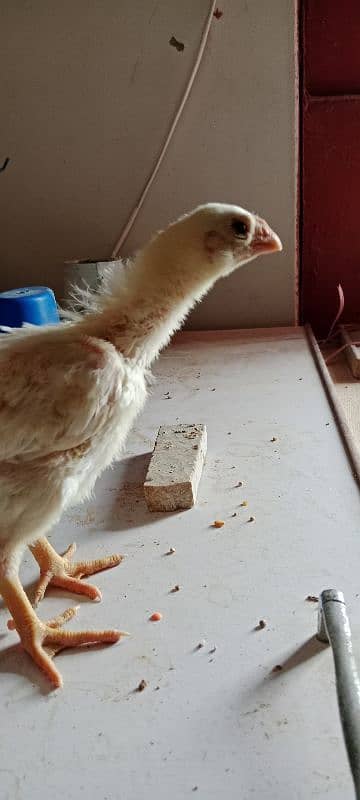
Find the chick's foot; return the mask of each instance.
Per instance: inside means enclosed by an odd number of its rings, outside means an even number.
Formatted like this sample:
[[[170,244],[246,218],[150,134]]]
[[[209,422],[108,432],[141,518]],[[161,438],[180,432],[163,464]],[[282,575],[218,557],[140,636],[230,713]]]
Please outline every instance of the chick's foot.
[[[34,612],[25,614],[15,623],[14,618],[8,622],[8,628],[17,630],[23,647],[46,676],[55,688],[61,688],[63,684],[62,677],[51,660],[55,654],[66,648],[103,643],[116,643],[119,639],[129,634],[115,630],[95,631],[91,630],[81,631],[65,631],[62,626],[77,613],[78,607],[68,609],[56,618],[45,623],[38,619]]]
[[[38,618],[25,593],[17,574],[5,564],[0,564],[0,593],[3,597],[5,604],[12,615],[12,619],[8,623],[9,629],[16,629],[19,635],[23,647],[55,687],[62,687],[62,677],[53,664],[52,657],[60,650],[70,647],[101,643],[114,643],[127,634],[116,630],[90,631],[65,631],[62,626],[74,616],[77,609],[69,609],[59,616],[47,623],[43,622]]]
[[[101,591],[95,586],[82,581],[81,578],[119,565],[123,559],[123,555],[113,555],[90,561],[73,562],[72,558],[76,549],[76,544],[70,545],[64,554],[60,555],[55,551],[46,538],[42,538],[29,547],[40,567],[40,577],[35,590],[34,607],[42,600],[49,584],[75,593],[84,595],[93,600],[101,600]]]

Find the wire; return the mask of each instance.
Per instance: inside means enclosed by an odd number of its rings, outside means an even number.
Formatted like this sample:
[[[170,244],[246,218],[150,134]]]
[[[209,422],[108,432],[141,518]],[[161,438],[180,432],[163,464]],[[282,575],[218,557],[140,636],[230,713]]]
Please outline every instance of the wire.
[[[339,298],[339,305],[337,313],[332,323],[328,334],[324,342],[325,343],[330,339],[334,331],[336,325],[344,310],[345,302],[344,293],[341,284],[337,286]]]
[[[327,364],[332,360],[339,354],[347,348],[353,346],[360,346],[360,341],[351,341],[353,342],[349,343],[343,345],[332,353],[325,359],[325,363]]]
[[[216,4],[216,0],[212,0],[209,12],[203,32],[195,62],[179,106],[172,123],[154,167],[146,183],[139,199],[132,211],[113,249],[112,254],[113,259],[119,257],[121,249],[129,234],[142,207],[159,170],[167,151],[180,119],[200,67],[208,39],[214,13]]]

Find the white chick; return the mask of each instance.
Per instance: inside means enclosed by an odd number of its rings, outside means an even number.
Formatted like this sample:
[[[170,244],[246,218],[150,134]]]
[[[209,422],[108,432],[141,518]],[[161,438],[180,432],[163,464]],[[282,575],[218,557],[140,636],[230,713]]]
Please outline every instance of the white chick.
[[[239,207],[221,204],[208,204],[198,208],[155,236],[125,270],[110,270],[101,293],[84,293],[88,311],[69,324],[43,329],[28,329],[0,337],[0,593],[13,618],[9,627],[15,627],[26,650],[55,686],[62,686],[62,680],[50,656],[59,649],[92,642],[115,642],[123,635],[117,630],[73,632],[64,630],[62,626],[75,612],[70,610],[54,621],[45,624],[38,618],[19,581],[19,566],[25,547],[29,545],[40,566],[40,579],[35,600],[41,599],[49,583],[99,599],[99,591],[79,578],[120,563],[121,555],[90,562],[72,562],[73,545],[64,556],[58,555],[45,537],[67,508],[89,496],[97,478],[122,452],[128,432],[146,400],[150,365],[184,320],[189,311],[218,280],[259,255],[281,250],[281,241],[263,220]]]

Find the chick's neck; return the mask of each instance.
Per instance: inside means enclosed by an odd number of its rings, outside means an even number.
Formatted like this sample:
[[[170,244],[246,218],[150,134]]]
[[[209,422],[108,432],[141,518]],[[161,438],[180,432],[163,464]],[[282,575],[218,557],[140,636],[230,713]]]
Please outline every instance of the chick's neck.
[[[191,309],[213,285],[217,277],[211,274],[212,270],[204,264],[204,253],[187,252],[185,247],[170,255],[160,247],[152,245],[135,262],[130,270],[126,286],[119,294],[112,297],[111,307],[103,311],[101,323],[106,326],[106,337],[125,357],[133,359],[144,367],[148,367],[170,340],[173,333],[178,330]]]

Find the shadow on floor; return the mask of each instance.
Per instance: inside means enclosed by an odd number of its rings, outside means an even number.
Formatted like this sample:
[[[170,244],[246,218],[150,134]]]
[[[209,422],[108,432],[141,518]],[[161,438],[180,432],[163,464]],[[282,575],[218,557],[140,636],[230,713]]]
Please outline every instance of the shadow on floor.
[[[110,499],[105,509],[100,529],[117,532],[154,524],[171,516],[171,512],[149,512],[145,502],[143,486],[152,453],[146,453],[140,455],[124,458],[121,463],[121,477],[119,489],[107,495]],[[96,527],[92,527],[90,532],[96,532]]]
[[[0,650],[0,674],[13,674],[21,676],[25,679],[32,685],[38,687],[40,693],[45,696],[51,693],[55,689],[45,677],[37,666],[33,662],[30,657],[19,644],[13,644]],[[16,701],[15,692],[6,698],[12,702]],[[21,687],[17,686],[15,691],[21,690]]]
[[[277,670],[275,665],[274,671],[272,672],[270,678],[275,679],[299,666],[325,650],[328,649],[329,645],[320,641],[315,634],[301,645],[280,664],[281,669]]]

